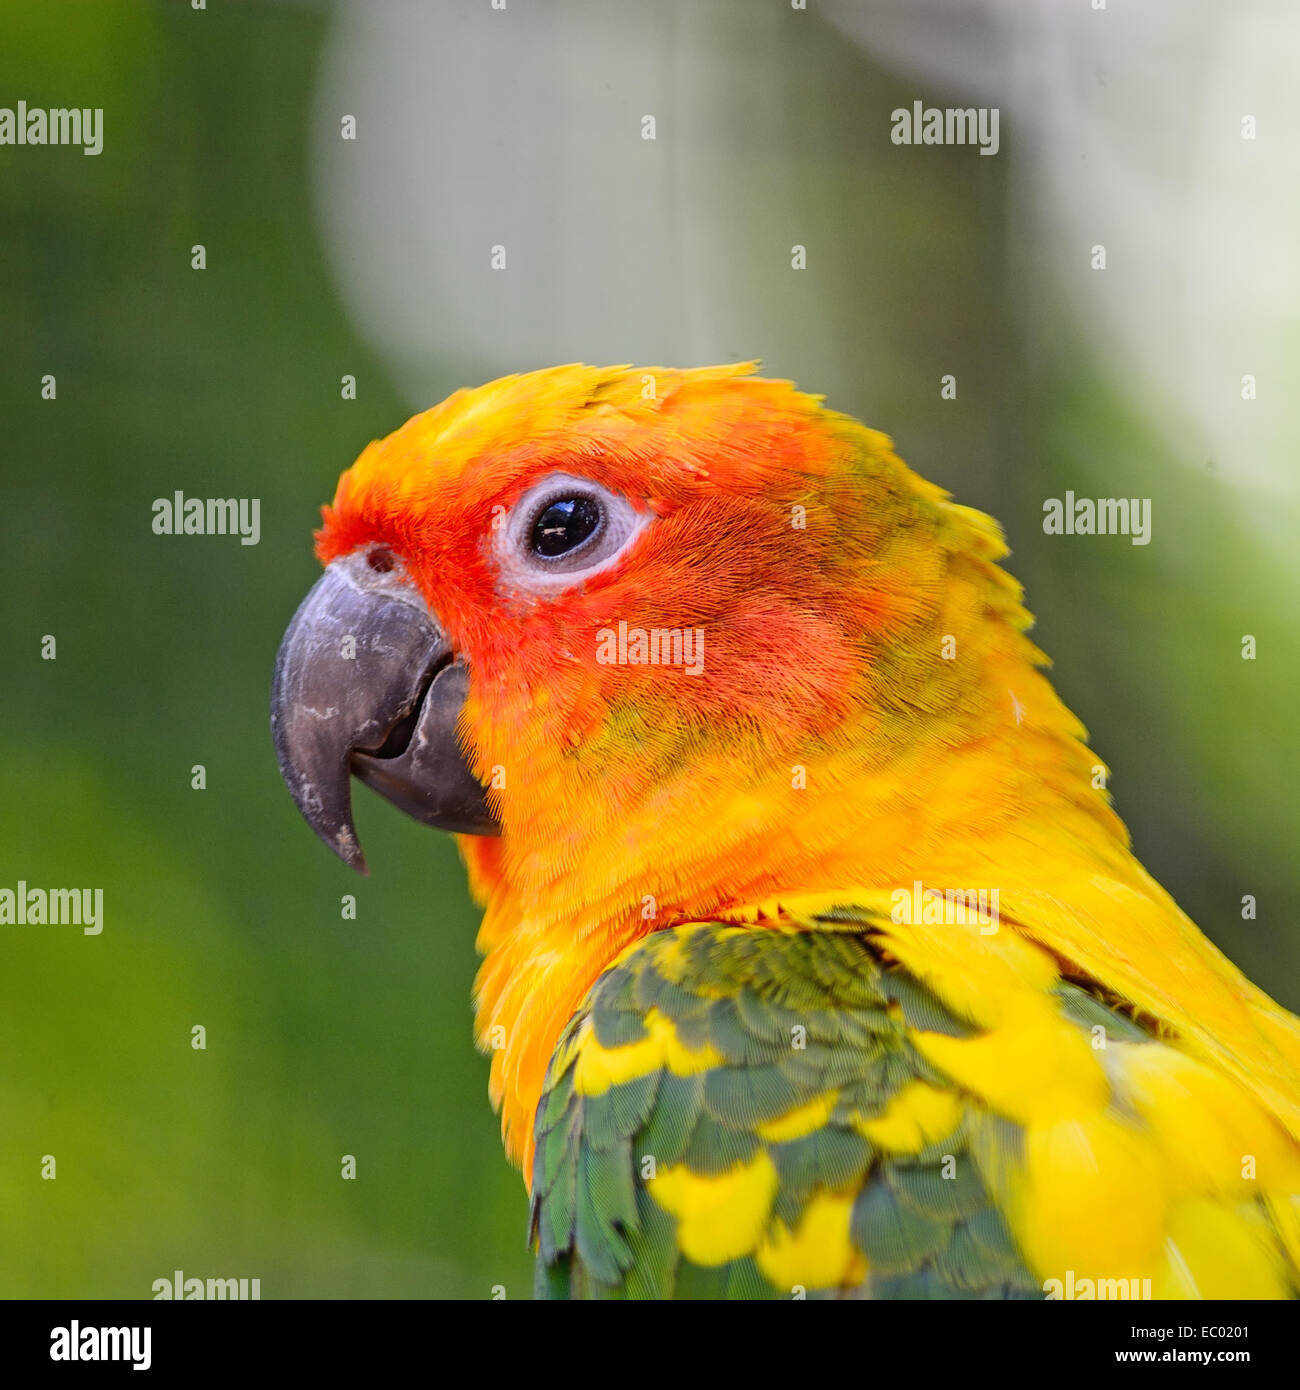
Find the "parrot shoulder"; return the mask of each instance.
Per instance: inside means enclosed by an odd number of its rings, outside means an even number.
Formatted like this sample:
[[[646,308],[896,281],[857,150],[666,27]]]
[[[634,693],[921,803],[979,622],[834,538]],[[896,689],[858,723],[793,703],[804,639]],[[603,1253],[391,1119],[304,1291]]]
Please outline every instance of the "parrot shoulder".
[[[975,1169],[963,1131],[968,1100],[921,1055],[908,1034],[914,1029],[960,1037],[970,1032],[906,971],[888,968],[864,931],[782,925],[761,929],[702,922],[653,934],[626,953],[595,985],[557,1046],[536,1124],[533,1208],[540,1292],[568,1296],[787,1297],[863,1287],[874,1296],[1027,1294],[1037,1291]]]
[[[1261,1297],[1293,1294],[1300,1247],[1300,1162],[1293,1142],[1242,1089],[1098,995],[1060,978],[1051,955],[1009,932],[986,937],[975,927],[900,928],[888,918],[888,895],[861,894],[855,903],[815,900],[758,907],[741,922],[699,922],[653,933],[625,952],[595,983],[556,1046],[536,1120],[531,1200],[539,1295],[567,1297],[1042,1297],[1055,1289],[1131,1288],[1137,1297]]]

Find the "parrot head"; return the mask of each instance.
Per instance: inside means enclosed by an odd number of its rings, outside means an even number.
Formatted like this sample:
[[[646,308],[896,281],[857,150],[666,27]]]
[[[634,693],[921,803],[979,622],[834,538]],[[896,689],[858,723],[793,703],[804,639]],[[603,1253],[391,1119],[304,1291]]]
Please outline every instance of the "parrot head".
[[[276,665],[271,716],[281,770],[301,812],[325,842],[350,865],[364,869],[349,802],[353,776],[419,820],[455,832],[485,914],[478,993],[480,1038],[502,1027],[512,1040],[494,1054],[493,1093],[521,1100],[505,1125],[521,1126],[558,1030],[599,970],[646,932],[810,884],[867,883],[887,863],[891,882],[920,847],[952,833],[944,815],[968,818],[980,773],[959,754],[1018,734],[1022,754],[997,761],[999,777],[1024,784],[988,790],[988,806],[1023,804],[1042,779],[1024,764],[1028,745],[1086,781],[1081,731],[1040,674],[1017,584],[995,563],[1006,550],[995,524],[908,470],[884,436],[747,364],[691,370],[563,367],[510,377],[453,396],[367,448],[341,479],[316,541],[325,572],[290,624]]]

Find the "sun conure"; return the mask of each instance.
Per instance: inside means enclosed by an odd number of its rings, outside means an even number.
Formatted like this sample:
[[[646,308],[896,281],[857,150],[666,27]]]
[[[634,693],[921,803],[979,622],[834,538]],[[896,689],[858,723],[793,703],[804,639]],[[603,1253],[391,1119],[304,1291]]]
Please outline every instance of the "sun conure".
[[[1038,1297],[1093,1281],[1099,1296],[1266,1298],[1295,1295],[1300,1277],[1300,1025],[1220,955],[1135,859],[1074,718],[1047,681],[997,525],[907,469],[884,436],[745,364],[696,370],[557,367],[458,392],[366,450],[341,479],[316,541],[325,572],[289,626],[276,668],[272,719],[282,771],[299,807],[331,849],[363,869],[348,800],[353,774],[423,821],[455,831],[483,917],[476,1019],[508,1150],[531,1188],[539,1291],[571,1295],[792,1297],[806,1295]]]

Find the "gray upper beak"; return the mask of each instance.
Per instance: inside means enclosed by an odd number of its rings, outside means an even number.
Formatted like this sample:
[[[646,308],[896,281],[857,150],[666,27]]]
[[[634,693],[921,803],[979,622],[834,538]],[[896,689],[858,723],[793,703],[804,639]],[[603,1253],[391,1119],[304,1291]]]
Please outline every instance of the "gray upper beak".
[[[373,552],[361,551],[334,561],[307,595],[287,629],[277,657],[271,696],[271,726],[282,776],[303,816],[326,844],[350,866],[368,873],[351,818],[350,778],[353,774],[419,821],[458,833],[495,834],[500,832],[483,788],[470,770],[456,727],[468,686],[468,669],[453,657],[450,644],[420,596],[389,555],[372,565]]]

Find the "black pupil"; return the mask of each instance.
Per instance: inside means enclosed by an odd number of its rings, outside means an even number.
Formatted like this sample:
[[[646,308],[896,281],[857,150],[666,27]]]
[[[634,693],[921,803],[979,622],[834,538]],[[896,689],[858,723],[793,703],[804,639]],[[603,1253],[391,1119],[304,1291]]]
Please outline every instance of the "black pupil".
[[[601,514],[599,506],[590,497],[579,496],[558,499],[548,504],[534,522],[531,542],[534,552],[543,557],[552,558],[562,555],[574,549],[590,537],[599,525]]]

